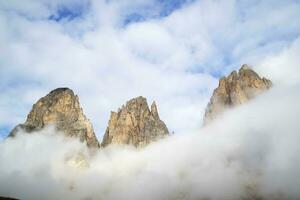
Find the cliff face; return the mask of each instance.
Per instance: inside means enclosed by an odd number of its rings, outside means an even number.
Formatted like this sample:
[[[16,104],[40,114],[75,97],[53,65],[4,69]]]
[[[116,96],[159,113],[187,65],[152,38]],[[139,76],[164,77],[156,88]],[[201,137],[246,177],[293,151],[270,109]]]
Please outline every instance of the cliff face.
[[[146,98],[142,97],[137,97],[129,101],[117,112],[111,112],[110,120],[109,121],[101,146],[104,147],[110,144],[125,144],[132,145],[137,147],[141,147],[152,142],[169,135],[168,130],[164,122],[160,120],[155,102],[153,102],[151,106],[151,110],[149,109]]]
[[[256,72],[251,69],[247,65],[243,65],[238,72],[234,71],[228,76],[220,79],[218,87],[214,91],[206,110],[203,123],[206,124],[212,120],[218,115],[228,108],[236,106],[244,103],[270,88],[272,85],[271,81],[263,77],[261,78]]]
[[[89,147],[99,147],[99,144],[94,132],[91,122],[87,119],[83,112],[82,108],[80,106],[78,97],[74,93],[73,91],[67,88],[59,88],[52,91],[47,95],[39,100],[33,105],[32,109],[28,115],[25,123],[19,125],[14,128],[10,134],[10,136],[14,136],[18,129],[22,129],[29,133],[33,131],[39,130],[43,128],[48,125],[55,125],[58,130],[63,132],[66,136],[77,137],[82,141],[86,141]]]

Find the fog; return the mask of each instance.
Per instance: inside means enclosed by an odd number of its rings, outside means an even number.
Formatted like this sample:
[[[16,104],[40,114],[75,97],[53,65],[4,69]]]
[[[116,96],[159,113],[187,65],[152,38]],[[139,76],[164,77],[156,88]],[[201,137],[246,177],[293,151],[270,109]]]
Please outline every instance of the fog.
[[[110,200],[165,199],[214,199],[219,200],[226,199],[230,200],[239,199],[300,199],[300,182],[300,144],[300,125],[299,121],[300,113],[300,85],[284,87],[275,85],[271,90],[259,96],[248,103],[228,111],[213,122],[197,131],[177,134],[141,149],[122,146],[113,146],[97,151],[87,150],[86,145],[72,138],[64,138],[52,127],[48,127],[39,133],[27,134],[20,133],[14,138],[8,138],[0,143],[0,196],[9,196],[26,200],[56,199],[73,200],[81,199],[85,200],[100,199]]]

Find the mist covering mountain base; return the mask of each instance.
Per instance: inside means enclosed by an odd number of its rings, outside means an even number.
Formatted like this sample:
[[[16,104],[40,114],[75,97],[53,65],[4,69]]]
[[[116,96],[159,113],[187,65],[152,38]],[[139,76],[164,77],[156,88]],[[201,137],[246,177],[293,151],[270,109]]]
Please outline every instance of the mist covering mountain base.
[[[133,147],[112,145],[100,150],[92,150],[75,138],[65,137],[50,126],[40,130],[44,134],[25,134],[17,133],[16,137],[7,139],[0,143],[0,194],[22,199],[38,200],[43,199],[47,200],[60,199],[85,200],[96,199],[115,200],[160,199],[179,200],[210,199],[221,200],[250,199],[300,199],[300,182],[299,172],[300,164],[299,147],[300,136],[299,132],[300,128],[299,118],[300,114],[300,85],[285,87],[276,86],[252,100],[235,108],[226,111],[211,123],[200,130],[176,134],[142,148],[137,149]]]

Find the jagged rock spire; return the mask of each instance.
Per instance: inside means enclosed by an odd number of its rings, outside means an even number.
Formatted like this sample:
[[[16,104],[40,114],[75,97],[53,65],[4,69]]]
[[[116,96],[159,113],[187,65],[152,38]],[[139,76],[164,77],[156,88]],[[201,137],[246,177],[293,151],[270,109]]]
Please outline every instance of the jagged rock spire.
[[[82,141],[86,141],[89,147],[99,147],[99,144],[94,132],[91,122],[87,119],[83,112],[82,108],[80,106],[78,96],[74,94],[72,90],[68,88],[57,88],[45,96],[40,99],[33,105],[32,109],[28,115],[25,123],[19,125],[14,128],[10,134],[10,136],[14,136],[18,130],[18,129],[22,129],[29,133],[33,131],[36,131],[41,129],[48,125],[54,125],[58,130],[63,132],[67,136],[78,137]]]
[[[160,119],[158,113],[157,106],[155,101],[153,101],[153,103],[151,105],[151,115],[155,118],[153,119],[159,120]]]
[[[151,110],[149,109],[146,98],[140,96],[129,101],[117,112],[111,112],[110,120],[109,121],[101,146],[105,147],[110,144],[126,144],[135,146],[140,147],[165,136],[169,135],[168,130],[164,122],[160,120],[155,102],[153,102],[151,106]]]
[[[206,124],[215,118],[225,110],[230,107],[236,106],[242,104],[258,95],[259,94],[269,89],[272,85],[271,81],[265,78],[262,78],[254,71],[248,65],[244,64],[238,71],[233,71],[230,75],[226,77],[222,77],[219,81],[219,85],[214,91],[206,110],[203,123]]]

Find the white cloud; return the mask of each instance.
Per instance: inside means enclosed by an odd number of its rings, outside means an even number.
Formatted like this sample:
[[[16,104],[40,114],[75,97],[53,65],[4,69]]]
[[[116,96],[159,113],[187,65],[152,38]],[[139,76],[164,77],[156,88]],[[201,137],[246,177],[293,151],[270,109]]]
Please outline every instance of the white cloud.
[[[284,48],[281,52],[271,56],[269,56],[262,60],[257,67],[257,70],[269,77],[273,80],[275,84],[284,84],[293,85],[299,83],[300,79],[300,60],[299,56],[300,50],[300,38],[298,38],[290,45]]]
[[[56,87],[66,86],[72,88],[79,96],[83,109],[92,121],[100,141],[108,120],[110,110],[115,110],[132,97],[143,95],[147,97],[149,102],[156,99],[161,117],[175,136],[141,150],[114,147],[92,154],[79,142],[53,135],[53,130],[45,129],[42,134],[20,135],[15,139],[4,140],[0,144],[0,193],[26,199],[58,199],[83,199],[101,196],[106,199],[190,199],[211,197],[211,199],[233,199],[245,194],[245,186],[254,186],[262,196],[279,195],[291,199],[299,197],[299,179],[297,175],[300,163],[298,156],[299,126],[297,121],[299,114],[299,36],[299,4],[295,1],[274,2],[258,1],[196,1],[185,6],[166,17],[154,18],[160,8],[155,7],[154,0],[144,1],[92,1],[87,12],[73,21],[63,20],[59,22],[47,20],[50,15],[57,14],[57,8],[63,4],[73,7],[78,1],[46,1],[1,1],[0,6],[0,74],[0,126],[11,126],[23,122],[33,103]],[[245,62],[254,65],[255,70],[273,81],[275,86],[271,91],[240,107],[227,113],[225,117],[204,129],[200,129],[204,109],[218,80],[209,74],[223,75]],[[124,16],[143,10],[149,19],[123,26]],[[84,155],[89,168],[78,169],[78,162]],[[156,10],[146,10],[149,6]],[[85,161],[79,167],[86,166]]]
[[[215,199],[240,199],[254,193],[267,199],[297,199],[300,194],[298,188],[300,182],[297,173],[300,166],[299,151],[299,125],[297,117],[300,113],[298,103],[300,99],[299,84],[295,86],[276,86],[271,90],[246,104],[228,112],[209,126],[192,133],[177,134],[143,149],[113,146],[90,153],[85,146],[75,139],[61,137],[62,134],[56,134],[51,127],[39,133],[27,134],[20,134],[15,138],[10,138],[0,143],[0,194],[26,199],[82,199],[158,199],[200,199],[204,198]]]
[[[254,3],[249,5],[244,2],[228,1],[196,1],[176,10],[168,16],[152,18],[161,9],[153,0],[145,1],[91,1],[83,15],[71,21],[65,20],[58,22],[46,19],[53,14],[57,14],[57,8],[63,5],[69,8],[78,7],[79,1],[54,1],[50,3],[42,1],[26,1],[24,6],[13,1],[0,3],[0,42],[4,48],[0,48],[0,70],[1,74],[0,85],[2,91],[0,95],[1,125],[13,126],[23,121],[33,103],[56,87],[66,86],[71,88],[79,95],[82,106],[87,116],[91,118],[99,138],[103,135],[109,116],[110,110],[115,110],[128,100],[136,96],[145,95],[149,101],[157,100],[161,117],[170,129],[179,132],[196,129],[200,127],[204,110],[213,89],[217,84],[217,79],[209,74],[220,76],[239,67],[241,63],[257,64],[268,55],[274,55],[290,44],[299,32],[297,20],[289,20],[298,18],[298,5],[292,1],[274,8],[262,3]],[[145,15],[147,20],[129,24],[125,26],[122,22],[128,14],[140,12]],[[281,35],[280,39],[267,40],[273,35]],[[263,12],[272,14],[265,16],[253,14]],[[272,21],[272,15],[276,15],[276,20]],[[259,47],[262,40],[266,45]]]

